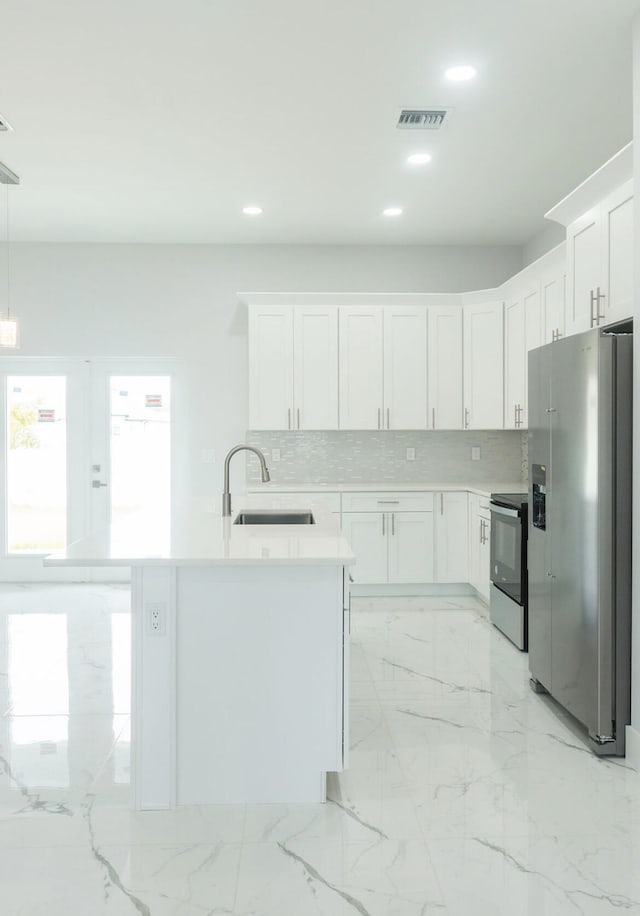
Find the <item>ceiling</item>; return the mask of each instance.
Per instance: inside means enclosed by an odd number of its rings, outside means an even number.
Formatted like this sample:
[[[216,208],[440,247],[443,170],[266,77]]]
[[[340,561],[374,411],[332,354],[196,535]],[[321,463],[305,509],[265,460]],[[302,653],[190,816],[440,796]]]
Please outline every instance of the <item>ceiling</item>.
[[[64,0],[3,0],[0,36],[0,111],[12,124],[15,132],[0,134],[0,159],[21,176],[21,186],[11,191],[12,240],[231,243],[408,244],[522,244],[546,226],[542,214],[632,138],[631,22],[640,0],[250,0]],[[397,130],[395,126],[401,107],[453,107],[449,123],[438,132]],[[479,72],[474,82],[451,84],[442,76],[446,66],[471,62]],[[433,155],[428,167],[408,167],[406,155],[423,149]],[[247,203],[263,206],[263,216],[247,217],[240,211]],[[390,205],[404,208],[401,218],[384,218],[380,212]]]

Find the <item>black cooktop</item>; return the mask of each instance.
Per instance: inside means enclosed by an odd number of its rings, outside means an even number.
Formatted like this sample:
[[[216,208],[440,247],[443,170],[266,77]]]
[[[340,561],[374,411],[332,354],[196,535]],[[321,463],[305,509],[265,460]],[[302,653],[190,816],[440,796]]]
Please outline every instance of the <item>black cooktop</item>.
[[[491,493],[491,502],[510,508],[519,509],[528,503],[528,493]]]

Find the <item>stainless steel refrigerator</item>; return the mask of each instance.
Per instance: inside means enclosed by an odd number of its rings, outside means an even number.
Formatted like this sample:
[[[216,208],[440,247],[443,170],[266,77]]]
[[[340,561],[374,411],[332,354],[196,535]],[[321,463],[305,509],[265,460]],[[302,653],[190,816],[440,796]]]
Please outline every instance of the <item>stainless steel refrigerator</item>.
[[[529,352],[529,660],[533,689],[548,692],[587,729],[590,745],[596,754],[624,755],[626,726],[630,721],[632,402],[632,335],[595,330],[556,341]]]

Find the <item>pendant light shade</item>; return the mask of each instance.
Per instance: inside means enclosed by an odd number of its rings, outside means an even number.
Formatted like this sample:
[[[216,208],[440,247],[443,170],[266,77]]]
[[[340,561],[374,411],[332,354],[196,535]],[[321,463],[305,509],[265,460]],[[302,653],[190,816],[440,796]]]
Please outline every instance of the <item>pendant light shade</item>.
[[[3,308],[0,312],[0,349],[17,349],[19,345],[19,331],[17,319],[11,317],[10,304],[10,239],[9,216],[9,185],[19,185],[19,178],[15,173],[2,163],[0,163],[0,184],[4,184],[6,188],[5,201],[6,229],[6,300]]]

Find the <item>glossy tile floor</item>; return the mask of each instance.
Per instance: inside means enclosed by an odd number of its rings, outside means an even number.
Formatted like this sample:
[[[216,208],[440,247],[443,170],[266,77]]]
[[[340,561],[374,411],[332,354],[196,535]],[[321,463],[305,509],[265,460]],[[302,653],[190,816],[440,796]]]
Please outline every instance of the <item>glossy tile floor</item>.
[[[129,638],[128,591],[120,586],[86,586],[0,586],[0,913],[4,916],[97,916],[101,914],[283,916],[545,916],[549,914],[640,914],[640,776],[622,761],[596,759],[549,699],[529,692],[526,660],[486,621],[474,599],[354,600],[352,623],[351,769],[329,777],[329,802],[323,806],[227,806],[140,814],[129,811]]]

